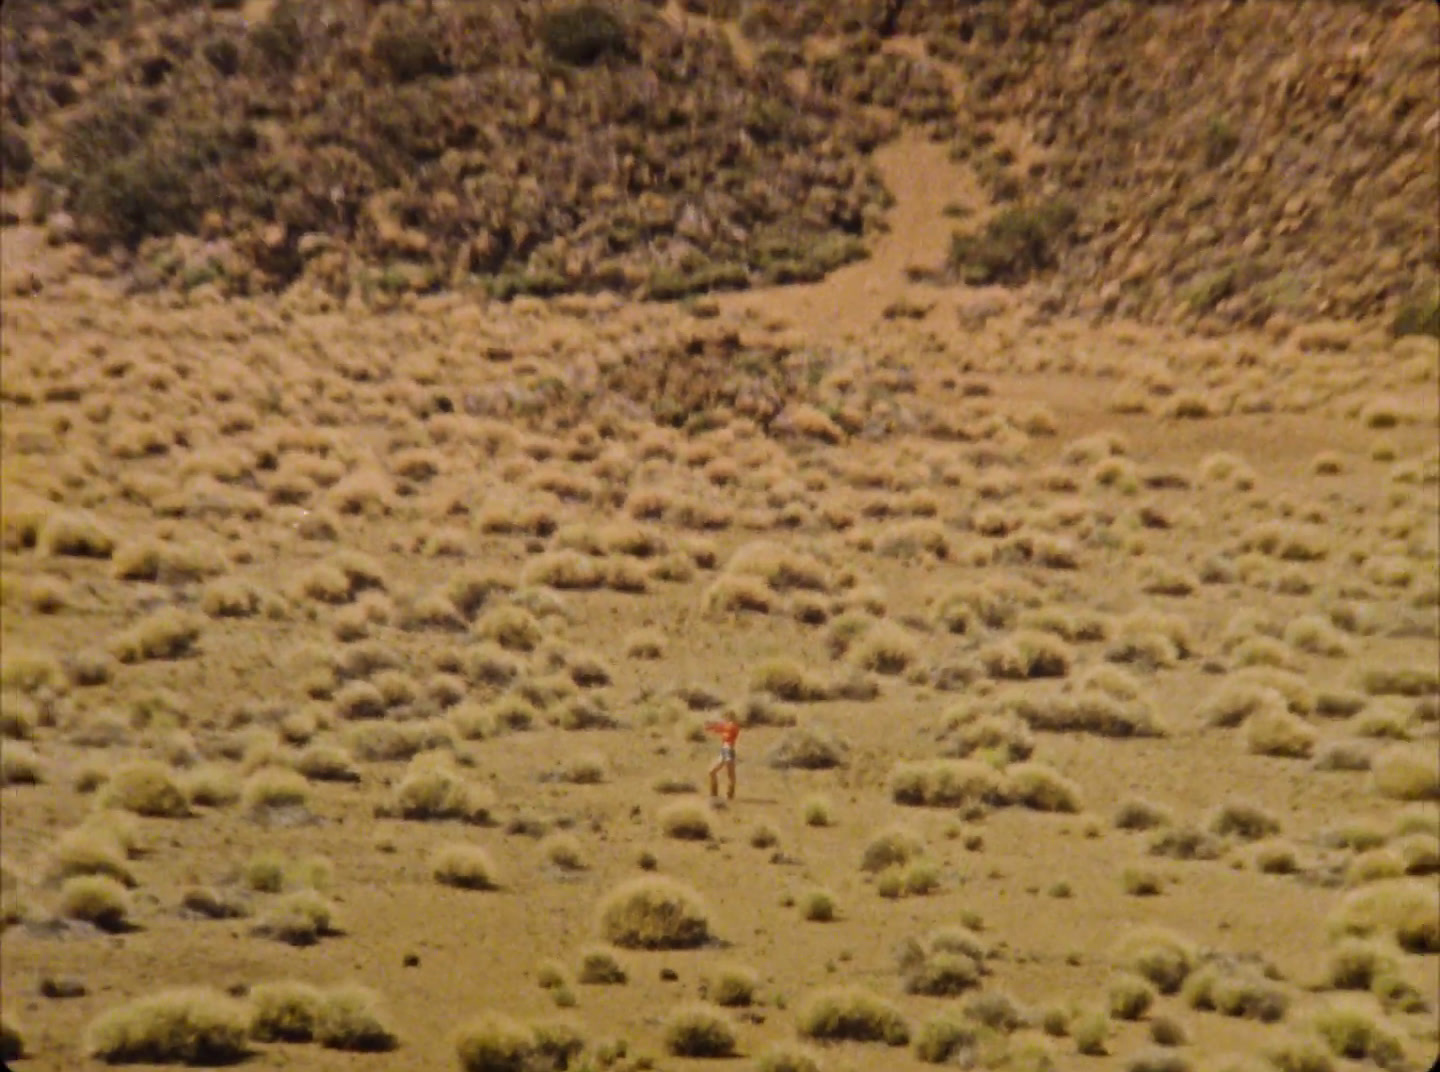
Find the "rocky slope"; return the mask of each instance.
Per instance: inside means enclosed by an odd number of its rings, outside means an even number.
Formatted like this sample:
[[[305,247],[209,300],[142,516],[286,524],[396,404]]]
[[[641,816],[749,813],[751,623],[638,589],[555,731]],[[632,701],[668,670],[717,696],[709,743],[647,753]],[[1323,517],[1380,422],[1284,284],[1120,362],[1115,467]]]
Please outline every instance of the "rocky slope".
[[[28,188],[32,215],[64,211],[61,230],[113,255],[141,282],[216,283],[231,291],[274,290],[306,277],[332,290],[410,291],[480,281],[496,294],[607,290],[651,298],[817,278],[863,253],[889,202],[867,154],[899,131],[918,126],[974,169],[985,199],[955,199],[953,256],[931,274],[942,285],[1038,283],[1037,297],[1051,309],[1156,319],[1236,322],[1403,315],[1407,328],[1434,329],[1440,193],[1440,18],[1433,4],[1300,0],[1296,3],[892,0],[855,5],[688,0],[682,4],[348,3],[317,8],[288,1],[192,5],[163,0],[7,4],[4,15],[5,182]]]

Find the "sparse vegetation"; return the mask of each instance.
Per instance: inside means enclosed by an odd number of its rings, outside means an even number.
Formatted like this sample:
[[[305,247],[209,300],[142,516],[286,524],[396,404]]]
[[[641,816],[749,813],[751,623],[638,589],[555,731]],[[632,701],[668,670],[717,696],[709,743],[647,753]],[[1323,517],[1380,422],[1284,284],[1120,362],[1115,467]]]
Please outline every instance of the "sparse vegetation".
[[[1436,586],[1436,339],[1385,331],[1410,296],[1431,297],[1436,228],[1420,180],[1434,6],[1227,5],[1071,4],[570,3],[202,5],[67,2],[6,7],[0,450],[0,756],[5,1013],[20,1014],[34,1063],[86,1065],[83,1020],[143,993],[158,943],[172,970],[213,961],[259,1062],[332,1063],[397,1045],[402,1066],[631,1072],[709,1052],[774,1072],[926,1062],[1032,1072],[1078,1065],[1244,1072],[1413,1064],[1428,1058],[1440,856]],[[740,722],[737,800],[706,800],[710,718]],[[400,1004],[339,982],[358,964]],[[575,1009],[593,1027],[497,1015]],[[1036,913],[1060,925],[1035,961]],[[1335,146],[1365,147],[1359,183]],[[797,281],[730,301],[714,291]],[[477,988],[502,1003],[456,1009]]]

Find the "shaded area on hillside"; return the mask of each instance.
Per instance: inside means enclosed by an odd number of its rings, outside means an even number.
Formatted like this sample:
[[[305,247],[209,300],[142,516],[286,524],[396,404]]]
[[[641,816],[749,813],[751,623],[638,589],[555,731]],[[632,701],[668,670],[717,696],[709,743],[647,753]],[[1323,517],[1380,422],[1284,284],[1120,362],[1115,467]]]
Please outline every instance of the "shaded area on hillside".
[[[99,19],[87,26],[68,9],[26,4],[6,17],[6,49],[19,59],[5,85],[8,141],[24,138],[41,199],[74,215],[79,236],[100,249],[180,233],[216,240],[206,248],[183,244],[151,264],[198,282],[212,277],[241,292],[285,286],[305,272],[330,287],[346,290],[358,265],[373,269],[378,287],[421,289],[483,277],[501,294],[610,289],[668,298],[697,290],[816,278],[864,253],[864,237],[879,221],[885,195],[862,155],[885,130],[790,89],[775,72],[743,70],[718,30],[680,30],[644,5],[575,5],[538,11],[531,4],[306,5],[280,0],[263,19],[247,22],[238,12],[162,4],[79,5]],[[119,43],[127,56],[118,68],[102,63],[108,46]]]
[[[1040,300],[1056,311],[1231,322],[1389,315],[1400,330],[1436,331],[1439,252],[1440,18],[1434,5],[1310,0],[1280,5],[1114,0],[879,0],[851,5],[685,0],[680,4],[344,3],[321,10],[283,0],[247,24],[232,0],[200,8],[167,0],[68,0],[6,5],[3,158],[7,183],[30,182],[41,214],[63,206],[94,246],[177,233],[196,235],[140,258],[152,282],[219,283],[234,291],[278,288],[305,275],[337,293],[359,286],[398,293],[482,280],[498,295],[606,290],[651,297],[817,279],[863,254],[889,203],[866,154],[900,130],[919,127],[974,170],[989,201],[954,204],[952,257],[932,277],[945,285],[1041,283]]]

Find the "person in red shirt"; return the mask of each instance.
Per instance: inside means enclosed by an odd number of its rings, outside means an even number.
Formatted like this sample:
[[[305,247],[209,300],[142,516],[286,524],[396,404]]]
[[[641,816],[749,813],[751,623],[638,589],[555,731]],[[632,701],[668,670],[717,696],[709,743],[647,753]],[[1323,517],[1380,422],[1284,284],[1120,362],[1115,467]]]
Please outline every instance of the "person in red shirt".
[[[734,800],[736,784],[736,771],[735,744],[741,728],[732,715],[727,715],[724,720],[706,722],[704,726],[705,731],[719,737],[721,742],[720,756],[708,770],[710,794],[712,798],[718,796],[718,774],[723,769],[727,775],[727,798]]]

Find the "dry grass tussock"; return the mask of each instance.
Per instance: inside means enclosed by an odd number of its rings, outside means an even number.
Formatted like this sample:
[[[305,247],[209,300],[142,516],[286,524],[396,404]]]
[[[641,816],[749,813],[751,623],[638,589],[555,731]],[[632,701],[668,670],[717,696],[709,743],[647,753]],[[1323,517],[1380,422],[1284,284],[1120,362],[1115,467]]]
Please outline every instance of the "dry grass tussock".
[[[677,880],[656,876],[646,876],[628,881],[610,892],[602,901],[599,913],[599,925],[602,936],[614,945],[624,948],[651,949],[678,949],[703,945],[712,938],[711,922],[708,909],[696,890]]]
[[[195,1065],[222,1065],[242,1060],[249,1052],[250,1017],[244,1004],[213,989],[193,988],[166,991],[135,1000],[102,1013],[86,1029],[86,1050],[92,1056],[111,1063],[177,1063]]]
[[[797,1009],[796,1024],[799,1034],[804,1038],[820,1042],[843,1042],[882,1043],[894,1047],[907,1046],[911,1037],[911,1026],[895,1005],[868,990],[842,986],[815,991],[807,995]]]
[[[505,1072],[512,1069],[547,1068],[566,1069],[585,1047],[585,1036],[577,1025],[564,1020],[524,1022],[497,1012],[487,1012],[461,1026],[455,1036],[455,1052],[462,1072]]]

